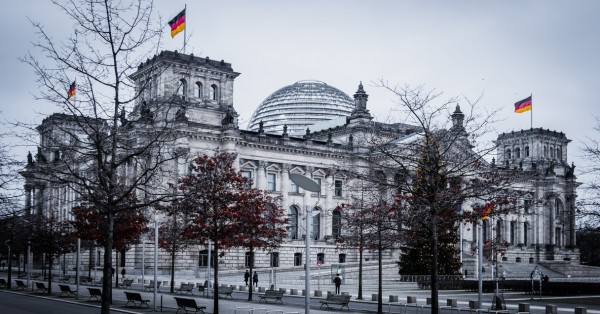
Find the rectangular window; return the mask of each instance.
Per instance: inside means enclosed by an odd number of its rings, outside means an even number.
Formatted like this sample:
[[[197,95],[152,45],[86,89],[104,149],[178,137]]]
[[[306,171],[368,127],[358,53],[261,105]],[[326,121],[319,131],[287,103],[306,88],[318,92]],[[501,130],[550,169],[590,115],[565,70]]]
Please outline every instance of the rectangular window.
[[[254,268],[254,254],[249,252],[246,252],[245,255],[245,267],[250,267]]]
[[[334,196],[338,197],[342,197],[343,190],[342,189],[342,180],[335,180],[335,185]]]
[[[532,201],[530,200],[524,200],[524,213],[526,214],[530,213],[531,207],[531,205]]]
[[[294,253],[294,266],[301,266],[302,264],[302,253]]]
[[[267,176],[267,190],[270,191],[276,191],[276,174],[274,173],[268,173]]]
[[[290,181],[290,192],[293,193],[299,193],[299,188],[294,182]]]
[[[272,252],[271,255],[270,262],[270,266],[273,267],[279,267],[279,252]]]
[[[241,172],[241,173],[243,177],[248,179],[252,179],[252,172],[250,171],[245,170]]]
[[[342,253],[343,254],[339,254],[339,263],[346,263],[346,254]]]
[[[510,221],[510,243],[511,245],[515,245],[516,241],[515,242],[516,226],[516,222],[512,221],[511,223]]]
[[[317,256],[317,265],[323,265],[325,261],[325,254],[323,253],[318,253]]]
[[[320,188],[321,188],[321,178],[314,178],[313,180],[317,183]],[[316,195],[318,193],[312,193]],[[318,192],[319,194],[321,193],[319,192]]]

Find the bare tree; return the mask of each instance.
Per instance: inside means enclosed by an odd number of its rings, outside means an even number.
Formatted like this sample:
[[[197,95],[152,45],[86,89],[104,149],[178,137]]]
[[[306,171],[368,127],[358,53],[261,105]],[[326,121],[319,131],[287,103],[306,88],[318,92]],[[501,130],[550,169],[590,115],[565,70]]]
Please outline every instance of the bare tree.
[[[578,213],[581,219],[583,225],[583,229],[592,230],[600,228],[600,204],[597,199],[600,195],[600,138],[600,117],[596,117],[596,125],[594,128],[594,135],[587,138],[583,148],[583,156],[588,162],[589,166],[585,170],[590,178],[589,182],[585,186],[586,191],[585,196],[580,199],[578,209]]]
[[[447,215],[459,205],[469,201],[474,207],[478,203],[494,203],[498,189],[505,178],[485,159],[497,149],[494,144],[483,144],[476,141],[483,135],[489,133],[495,112],[479,112],[478,105],[479,100],[473,102],[466,98],[462,100],[468,109],[467,114],[463,113],[457,103],[457,98],[441,100],[441,93],[421,87],[393,86],[384,81],[379,81],[378,86],[387,89],[396,96],[397,110],[404,119],[401,123],[383,124],[369,121],[363,132],[354,136],[355,156],[361,160],[362,167],[347,168],[362,171],[354,176],[386,188],[396,199],[396,215],[402,226],[422,228],[430,235],[432,263],[431,272],[431,280],[432,312],[438,313],[438,249],[441,226],[448,226],[449,221],[454,221],[456,229],[459,221],[481,216],[481,212],[467,211],[454,215]],[[448,126],[448,115],[451,116],[452,125]],[[366,104],[366,96],[358,95],[361,102],[361,96]],[[364,175],[378,171],[379,175]],[[499,214],[499,210],[495,210],[493,214]],[[506,205],[503,210],[510,209]]]
[[[23,176],[31,183],[50,189],[50,193],[63,193],[61,189],[68,189],[67,194],[74,195],[74,200],[83,199],[98,210],[104,221],[104,255],[102,313],[110,313],[112,254],[114,243],[115,218],[117,214],[151,206],[170,197],[169,186],[160,180],[179,156],[171,147],[176,136],[172,131],[173,114],[171,103],[163,99],[160,106],[142,98],[149,88],[150,80],[139,77],[154,77],[159,70],[148,61],[144,73],[138,73],[138,67],[148,57],[159,52],[162,23],[154,17],[153,2],[142,0],[120,1],[69,0],[64,3],[54,2],[74,24],[74,32],[66,41],[54,40],[41,24],[32,22],[40,40],[33,45],[42,55],[29,54],[21,60],[30,65],[37,75],[41,88],[37,97],[60,107],[64,113],[47,117],[37,129],[42,137],[42,143],[35,160],[30,159]],[[131,78],[133,73],[138,77],[135,83]],[[74,95],[66,91],[74,86]],[[133,194],[138,202],[129,202]],[[29,208],[34,214],[38,208]],[[131,112],[128,120],[125,112]]]

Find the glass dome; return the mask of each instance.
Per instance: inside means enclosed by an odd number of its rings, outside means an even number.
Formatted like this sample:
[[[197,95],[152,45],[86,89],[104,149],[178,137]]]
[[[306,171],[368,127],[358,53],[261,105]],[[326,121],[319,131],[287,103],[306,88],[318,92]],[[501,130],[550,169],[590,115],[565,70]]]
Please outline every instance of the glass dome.
[[[253,114],[248,126],[248,130],[258,131],[260,122],[263,121],[263,128],[266,133],[274,133],[279,134],[283,133],[283,126],[287,124],[289,136],[300,136],[305,134],[307,127],[320,122],[332,120],[337,118],[350,116],[355,107],[354,102],[348,95],[338,89],[320,81],[300,81],[291,85],[281,88],[266,98],[259,106]]]

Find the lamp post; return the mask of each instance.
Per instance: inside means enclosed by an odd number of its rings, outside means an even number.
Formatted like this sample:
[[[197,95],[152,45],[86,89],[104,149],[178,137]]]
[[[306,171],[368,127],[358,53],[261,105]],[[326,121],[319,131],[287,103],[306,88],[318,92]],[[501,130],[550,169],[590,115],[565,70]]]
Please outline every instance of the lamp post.
[[[305,247],[305,314],[310,314],[310,223],[309,219],[311,218],[312,212],[312,208],[306,205],[306,224]],[[313,192],[317,193],[318,197],[316,205],[319,201],[321,188],[319,184],[307,177],[299,174],[290,174],[290,180],[298,186],[306,191]]]

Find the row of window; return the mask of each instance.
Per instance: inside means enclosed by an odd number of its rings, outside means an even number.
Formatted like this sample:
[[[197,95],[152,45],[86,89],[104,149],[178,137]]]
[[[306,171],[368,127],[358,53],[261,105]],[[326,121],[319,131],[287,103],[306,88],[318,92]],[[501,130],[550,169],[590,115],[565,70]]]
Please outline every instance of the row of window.
[[[298,239],[299,237],[298,233],[299,227],[299,211],[297,207],[293,205],[289,207],[288,212],[289,218],[290,218],[289,222],[288,237],[291,239]],[[321,229],[321,213],[319,207],[312,209],[318,213],[312,215],[311,234],[311,239],[319,240],[321,237],[320,231]],[[342,217],[340,211],[336,209],[332,213],[332,238],[337,239],[341,234]]]
[[[562,151],[561,147],[557,147],[551,146],[549,149],[548,146],[543,146],[543,157],[548,158],[555,159],[562,159]],[[517,159],[521,158],[521,148],[515,148],[513,152],[510,148],[505,150],[505,155],[506,159]],[[524,146],[524,157],[530,157],[530,150],[529,146]]]
[[[175,94],[184,98],[188,96],[188,84],[185,79],[181,79],[177,90]],[[200,99],[204,99],[204,87],[202,83],[198,81],[194,85],[194,91],[193,96]],[[218,88],[216,84],[211,84],[209,91],[209,95],[208,99],[213,100],[218,100]]]
[[[208,267],[208,250],[204,250],[199,252],[199,267]],[[280,256],[278,251],[269,253],[271,267],[279,267],[280,263]],[[245,267],[250,267],[254,268],[254,252],[245,252]],[[303,262],[302,253],[294,253],[294,266],[302,266]],[[317,265],[321,265],[325,264],[325,253],[317,253]],[[342,253],[338,255],[338,263],[346,263],[346,253]],[[216,260],[213,250],[211,257],[211,267],[215,267],[214,266]]]
[[[277,192],[277,187],[278,177],[277,173],[271,172],[267,172],[267,185],[266,190],[272,192]],[[334,180],[334,196],[339,197],[343,197],[343,180]],[[289,193],[300,193],[300,189],[295,183],[290,180],[290,186]],[[242,176],[248,179],[252,179],[252,171],[244,170],[242,172]],[[322,178],[314,178],[314,180],[320,187],[322,183]]]

